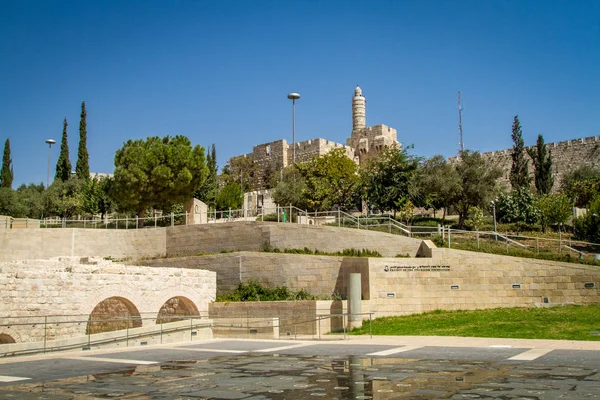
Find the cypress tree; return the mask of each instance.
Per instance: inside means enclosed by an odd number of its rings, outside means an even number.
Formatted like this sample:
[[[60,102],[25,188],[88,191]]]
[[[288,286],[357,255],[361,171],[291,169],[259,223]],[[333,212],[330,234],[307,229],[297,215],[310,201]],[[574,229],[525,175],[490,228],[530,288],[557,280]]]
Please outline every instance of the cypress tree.
[[[554,183],[554,179],[552,173],[552,151],[546,147],[543,136],[539,133],[535,148],[527,149],[528,154],[532,159],[535,170],[534,176],[535,180],[535,186],[539,195],[550,194]]]
[[[64,181],[68,180],[71,176],[72,165],[70,161],[67,134],[67,129],[68,123],[65,117],[63,124],[63,132],[62,137],[60,154],[57,162],[56,169],[55,179],[59,179],[64,182]]]
[[[510,174],[510,182],[513,189],[529,189],[531,182],[528,170],[528,161],[525,157],[525,148],[522,136],[521,126],[517,114],[513,120],[512,131],[513,149],[511,154],[512,160],[512,164]]]
[[[88,180],[90,179],[88,154],[87,147],[87,127],[86,120],[87,114],[86,110],[85,101],[83,101],[81,108],[81,116],[79,128],[80,137],[78,151],[78,159],[76,165],[76,176],[81,179]]]
[[[10,140],[6,139],[5,143],[2,163],[2,167],[0,171],[0,187],[7,188],[12,188],[12,185],[14,174],[12,167],[12,163],[10,151]]]

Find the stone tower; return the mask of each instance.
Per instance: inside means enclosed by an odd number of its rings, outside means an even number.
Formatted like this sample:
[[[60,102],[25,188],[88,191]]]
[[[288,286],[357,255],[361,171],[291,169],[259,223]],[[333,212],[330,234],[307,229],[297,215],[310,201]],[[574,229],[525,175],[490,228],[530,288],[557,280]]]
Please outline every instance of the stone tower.
[[[366,127],[366,99],[362,95],[362,90],[358,85],[355,90],[353,99],[352,100],[352,115],[353,127],[352,132],[362,129]]]
[[[397,133],[395,129],[382,124],[369,127],[366,126],[366,100],[363,96],[361,87],[357,86],[352,99],[352,120],[353,124],[351,136],[346,142],[353,150],[356,158],[357,157],[360,164],[364,164],[368,159],[376,156],[386,149],[395,146],[399,147],[401,146],[397,139]]]

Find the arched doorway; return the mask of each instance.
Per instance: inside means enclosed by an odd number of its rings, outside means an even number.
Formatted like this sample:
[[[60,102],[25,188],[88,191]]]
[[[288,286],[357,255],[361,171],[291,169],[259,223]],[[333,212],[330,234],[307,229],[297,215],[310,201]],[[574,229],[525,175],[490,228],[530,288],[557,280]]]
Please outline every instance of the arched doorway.
[[[1,333],[0,336],[0,345],[3,344],[7,344],[16,343],[14,338],[11,336],[7,334]]]
[[[140,313],[134,304],[130,301],[122,297],[115,296],[108,298],[97,304],[90,315],[86,330],[86,334],[91,334],[121,330],[129,328],[141,327],[142,323]]]
[[[198,307],[189,299],[183,296],[177,296],[171,298],[164,303],[159,310],[156,322],[157,324],[180,321],[185,318],[178,318],[175,316],[195,316],[199,315]]]

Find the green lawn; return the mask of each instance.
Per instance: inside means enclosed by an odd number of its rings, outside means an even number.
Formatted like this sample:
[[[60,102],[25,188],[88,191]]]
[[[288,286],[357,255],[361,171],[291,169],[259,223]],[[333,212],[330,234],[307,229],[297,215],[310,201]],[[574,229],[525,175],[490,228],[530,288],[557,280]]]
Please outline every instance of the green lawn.
[[[537,339],[556,339],[600,341],[600,335],[594,335],[589,332],[600,332],[600,306],[593,306],[570,306],[546,308],[509,308],[467,311],[436,311],[406,316],[378,318],[372,321],[372,330],[374,335],[456,336]],[[351,334],[360,335],[369,333],[369,322],[365,321],[362,328],[353,330]]]

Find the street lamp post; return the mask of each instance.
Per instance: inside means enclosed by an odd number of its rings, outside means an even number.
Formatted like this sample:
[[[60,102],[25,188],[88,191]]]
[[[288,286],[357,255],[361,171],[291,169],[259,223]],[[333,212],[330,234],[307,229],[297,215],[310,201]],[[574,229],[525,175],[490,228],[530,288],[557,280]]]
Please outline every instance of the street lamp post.
[[[48,161],[47,180],[47,187],[49,186],[50,172],[50,164],[51,150],[51,146],[56,143],[56,141],[52,139],[48,139],[44,142],[48,144],[49,144],[48,157]]]
[[[295,164],[295,156],[296,152],[295,141],[295,101],[300,98],[300,94],[294,92],[288,94],[287,97],[292,100],[292,124],[293,146],[293,164]]]

